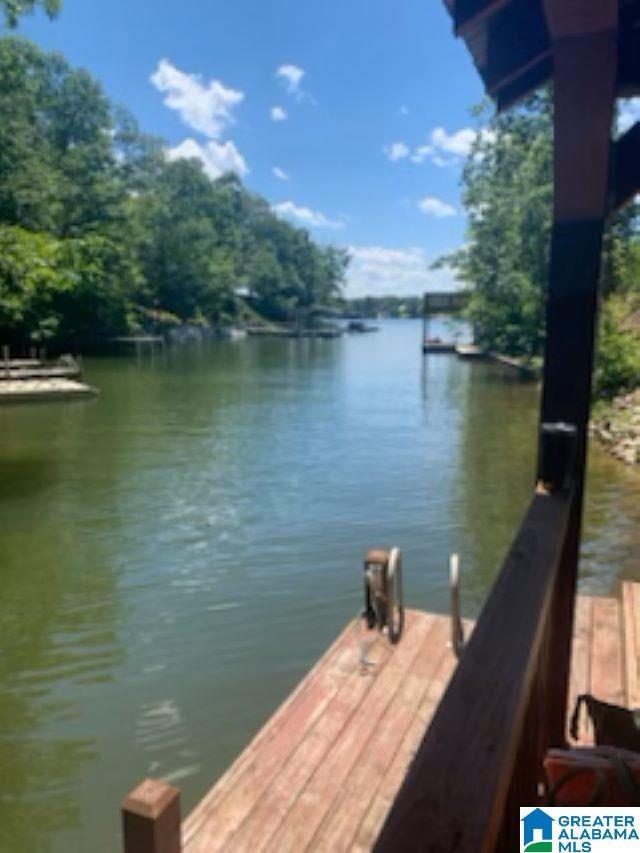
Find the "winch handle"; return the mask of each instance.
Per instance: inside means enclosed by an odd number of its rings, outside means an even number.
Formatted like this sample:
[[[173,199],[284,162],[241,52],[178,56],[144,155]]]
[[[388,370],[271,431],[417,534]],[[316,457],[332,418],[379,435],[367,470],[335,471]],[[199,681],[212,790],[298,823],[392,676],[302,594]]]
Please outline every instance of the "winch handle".
[[[450,581],[451,603],[451,646],[457,658],[461,657],[465,642],[460,607],[460,560],[457,552],[450,555]]]
[[[387,570],[387,623],[389,640],[393,645],[398,642],[402,634],[404,626],[404,602],[402,568],[402,555],[399,548],[393,547],[390,551]],[[397,624],[395,622],[395,616],[396,608],[398,617]]]

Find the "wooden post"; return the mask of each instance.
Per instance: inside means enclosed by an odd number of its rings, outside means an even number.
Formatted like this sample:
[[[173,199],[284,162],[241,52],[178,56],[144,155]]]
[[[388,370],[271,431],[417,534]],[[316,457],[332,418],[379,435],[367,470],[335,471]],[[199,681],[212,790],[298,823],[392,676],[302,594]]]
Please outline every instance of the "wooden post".
[[[423,296],[422,307],[422,335],[421,348],[424,356],[425,352],[425,346],[427,338],[428,320],[428,298],[426,292]]]
[[[180,790],[160,780],[146,779],[135,788],[122,802],[122,812],[124,853],[180,853],[181,845]]]
[[[607,208],[612,124],[617,60],[617,0],[543,0],[553,47],[554,75],[554,222],[552,234],[550,275],[547,305],[547,329],[541,423],[566,423],[576,427],[575,492],[551,614],[551,656],[555,664],[550,674],[549,735],[551,746],[565,743],[565,721],[582,512],[603,229]],[[542,454],[539,460],[539,473],[549,466]]]

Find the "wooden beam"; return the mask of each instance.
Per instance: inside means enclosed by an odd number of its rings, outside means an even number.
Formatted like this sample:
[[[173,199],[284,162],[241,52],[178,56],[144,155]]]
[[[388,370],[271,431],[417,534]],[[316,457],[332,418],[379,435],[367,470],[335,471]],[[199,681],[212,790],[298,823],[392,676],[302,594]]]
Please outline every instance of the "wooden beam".
[[[622,97],[632,97],[640,93],[640,0],[634,0],[622,6],[620,10],[619,35],[619,50],[617,84],[618,95]]]
[[[558,43],[554,49],[554,144],[555,148],[554,169],[554,212],[556,221],[580,221],[604,218],[608,188],[612,114],[614,100],[617,47],[615,31],[606,31],[589,37],[568,39]]]
[[[548,69],[547,77],[551,77],[551,64],[545,61],[551,59],[551,48],[549,47],[539,52],[530,59],[523,63],[519,63],[514,67],[510,69],[504,69],[492,80],[491,76],[487,75],[485,82],[487,91],[490,96],[495,97],[503,89],[522,80],[534,69],[539,69],[543,66]]]
[[[466,35],[468,31],[493,15],[508,4],[512,0],[455,0],[454,10],[453,11],[455,31],[457,35],[462,36]]]
[[[547,82],[553,74],[553,61],[551,55],[547,55],[521,75],[501,87],[495,94],[498,110],[503,111],[509,108]]]
[[[517,0],[504,8],[486,23],[484,29],[486,44],[486,59],[483,64],[482,75],[488,91],[492,93],[524,73],[544,56],[550,54],[550,44],[547,23],[540,2],[536,2]]]
[[[180,791],[163,781],[146,779],[135,788],[122,802],[122,813],[124,853],[180,853],[181,847]]]
[[[618,20],[618,2],[611,0],[541,0],[545,11],[552,40],[556,42],[566,39],[587,37],[603,31],[616,31]]]
[[[554,651],[549,708],[553,745],[565,744],[565,724],[581,526],[596,322],[603,232],[608,200],[612,121],[617,67],[617,0],[543,0],[553,43],[554,77],[554,225],[552,231],[541,422],[565,422],[576,426],[575,498],[572,505],[554,600],[552,647]],[[539,458],[539,471],[545,468],[544,459]]]
[[[640,122],[636,122],[614,145],[612,157],[611,194],[611,210],[618,210],[631,200],[640,190]]]
[[[374,848],[377,853],[450,853],[474,853],[493,850],[503,827],[504,807],[514,773],[529,702],[532,693],[571,502],[571,493],[535,495],[446,693],[420,747]],[[535,796],[536,773],[533,767],[517,766],[517,773],[528,780],[531,798]],[[507,818],[517,826],[518,816],[516,811]]]

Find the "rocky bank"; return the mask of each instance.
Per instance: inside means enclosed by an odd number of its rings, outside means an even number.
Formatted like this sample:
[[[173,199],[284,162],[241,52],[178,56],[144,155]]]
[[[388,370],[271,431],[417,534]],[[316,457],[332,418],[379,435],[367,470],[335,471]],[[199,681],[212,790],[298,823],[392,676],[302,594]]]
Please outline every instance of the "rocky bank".
[[[632,393],[615,398],[611,403],[595,412],[591,425],[591,434],[597,437],[615,457],[629,465],[640,464],[640,388]]]

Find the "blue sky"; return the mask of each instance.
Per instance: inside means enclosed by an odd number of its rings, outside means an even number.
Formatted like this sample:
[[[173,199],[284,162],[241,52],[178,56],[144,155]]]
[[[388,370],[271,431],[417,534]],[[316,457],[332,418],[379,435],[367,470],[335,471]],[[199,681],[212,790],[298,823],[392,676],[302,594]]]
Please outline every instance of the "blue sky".
[[[463,243],[466,223],[460,202],[460,164],[476,130],[468,111],[484,94],[463,44],[454,38],[441,0],[324,0],[314,3],[285,0],[183,0],[179,4],[146,0],[65,0],[62,16],[51,24],[42,14],[24,19],[19,31],[46,49],[61,50],[73,65],[85,67],[100,80],[109,98],[130,108],[144,129],[167,140],[167,156],[199,156],[212,176],[227,166],[239,171],[248,187],[264,195],[281,215],[309,228],[317,239],[351,247],[353,257],[347,294],[405,294],[455,286],[450,271],[429,272],[429,261]]]

